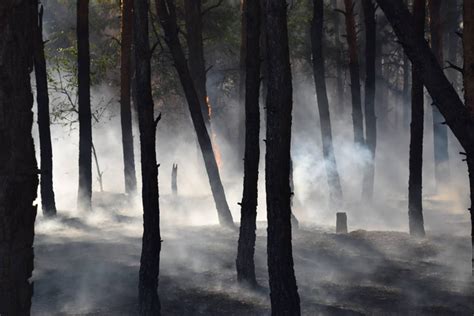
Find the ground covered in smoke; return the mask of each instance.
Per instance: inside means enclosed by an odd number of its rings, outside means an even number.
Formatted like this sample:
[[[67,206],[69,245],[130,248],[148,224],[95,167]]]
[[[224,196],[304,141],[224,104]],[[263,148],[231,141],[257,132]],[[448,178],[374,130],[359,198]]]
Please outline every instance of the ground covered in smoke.
[[[390,232],[355,230],[346,235],[335,235],[332,227],[319,227],[304,222],[293,235],[295,267],[303,315],[342,315],[383,314],[472,315],[472,290],[470,286],[470,237],[429,234],[429,238],[416,241],[403,232]],[[35,257],[33,315],[133,315],[137,309],[137,284],[141,243],[142,221],[139,211],[127,208],[103,208],[96,206],[95,212],[86,216],[63,215],[53,220],[38,218],[35,242]],[[256,251],[257,278],[262,287],[258,292],[237,287],[234,264],[236,254],[238,233],[214,226],[166,225],[162,230],[161,274],[159,291],[164,315],[269,315],[268,282],[266,268],[266,236],[265,223],[259,223]],[[164,222],[172,222],[170,215],[164,214]]]

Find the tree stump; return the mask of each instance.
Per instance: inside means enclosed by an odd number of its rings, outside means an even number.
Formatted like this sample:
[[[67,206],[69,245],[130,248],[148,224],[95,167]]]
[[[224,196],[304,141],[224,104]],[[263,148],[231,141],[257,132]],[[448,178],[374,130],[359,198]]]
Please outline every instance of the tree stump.
[[[348,232],[347,223],[347,216],[345,212],[340,212],[336,213],[336,233],[346,233]]]
[[[173,196],[177,196],[178,192],[177,183],[178,164],[173,164],[171,178],[171,184],[172,192]]]

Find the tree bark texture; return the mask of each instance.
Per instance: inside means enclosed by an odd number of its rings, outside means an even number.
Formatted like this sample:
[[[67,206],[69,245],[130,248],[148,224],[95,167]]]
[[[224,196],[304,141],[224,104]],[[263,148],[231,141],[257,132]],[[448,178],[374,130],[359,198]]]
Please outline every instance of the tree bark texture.
[[[448,139],[447,134],[447,127],[444,123],[443,117],[436,106],[433,106],[433,127],[434,149],[435,177],[437,188],[442,184],[446,184],[450,181],[449,168]],[[431,41],[431,47],[441,68],[444,68],[443,45],[442,19],[441,17],[441,4],[442,0],[429,0],[430,25]]]
[[[343,49],[342,44],[340,38],[341,34],[340,33],[340,22],[339,15],[335,13],[334,18],[334,40],[335,38],[334,44],[336,48],[336,103],[337,101],[336,107],[339,113],[344,113],[344,90],[343,75],[344,73],[342,65],[343,61]],[[333,0],[333,9],[338,9],[338,0]]]
[[[376,73],[375,75],[376,35],[375,4],[370,0],[362,0],[362,5],[364,16],[364,21],[366,34],[365,63],[366,72],[365,87],[365,131],[366,133],[365,144],[370,153],[370,159],[364,173],[362,192],[362,196],[367,200],[372,200],[374,191],[375,163],[377,128],[376,124],[375,105]]]
[[[422,175],[423,153],[424,103],[423,82],[420,73],[420,69],[413,65],[412,68],[412,89],[411,112],[410,137],[409,160],[408,205],[409,221],[409,230],[411,235],[418,237],[422,237],[425,235],[422,204]],[[425,17],[425,0],[415,0],[413,6],[413,17],[415,25],[415,31],[419,41],[424,41]]]
[[[457,93],[444,74],[435,56],[426,41],[421,41],[416,35],[413,18],[404,4],[399,0],[376,0],[387,17],[403,47],[405,52],[414,66],[418,67],[420,75],[424,84],[444,118],[447,124],[466,152],[467,159],[470,179],[471,199],[472,204],[474,200],[474,163],[472,162],[474,158],[474,121],[469,112],[468,106],[464,106]],[[473,208],[471,206],[471,226]]]
[[[333,145],[331,123],[326,84],[323,51],[323,42],[324,4],[323,0],[313,0],[313,19],[311,27],[311,37],[313,70],[320,121],[322,139],[323,155],[325,162],[326,171],[330,196],[330,204],[335,207],[339,206],[342,200],[342,192]]]
[[[42,35],[43,31],[43,8],[41,5],[38,17],[38,23],[35,32],[35,47],[34,64],[36,84],[38,121],[38,126],[40,145],[40,168],[41,172],[40,181],[40,190],[43,216],[55,216],[57,212],[53,187],[53,163],[50,124],[49,101],[47,76],[46,63],[44,51],[44,44]]]
[[[241,217],[236,264],[238,281],[253,286],[257,284],[256,280],[254,258],[256,235],[257,200],[258,194],[258,175],[260,152],[259,143],[260,121],[259,99],[260,95],[260,22],[261,10],[259,1],[251,1],[244,6],[243,19],[246,25],[242,27],[247,29],[245,40],[247,48],[245,59],[245,142],[244,165],[244,176],[243,195],[241,205]]]
[[[360,69],[358,57],[357,35],[356,30],[356,25],[354,13],[354,4],[352,0],[344,0],[345,8],[346,32],[347,41],[349,49],[349,67],[351,82],[352,110],[352,114],[355,144],[362,146],[364,142],[363,117],[361,103],[360,78]]]
[[[211,142],[201,111],[199,96],[193,82],[180,41],[179,41],[174,0],[156,0],[156,5],[159,19],[165,33],[165,39],[169,48],[185,94],[193,123],[204,160],[212,192],[218,213],[219,221],[223,226],[234,227],[232,216],[226,199],[225,194]]]
[[[272,315],[300,315],[300,304],[293,264],[292,247],[291,206],[291,192],[289,180],[290,172],[291,124],[292,114],[292,84],[288,43],[287,20],[287,5],[285,0],[266,0],[265,5],[266,52],[267,59],[268,87],[266,103],[267,115],[266,144],[266,198],[267,204],[268,236],[267,249]]]
[[[0,315],[29,315],[33,290],[33,284],[28,280],[32,277],[34,253],[33,249],[34,227],[37,209],[32,203],[37,197],[38,177],[38,171],[35,157],[33,140],[31,131],[33,122],[33,96],[30,83],[30,73],[33,67],[33,57],[35,38],[35,31],[37,19],[37,0],[1,0],[0,5],[0,142],[1,146],[0,155]]]
[[[89,0],[77,0],[77,25],[76,29],[77,35],[78,63],[78,90],[79,134],[79,176],[78,199],[77,204],[79,210],[86,211],[91,211],[92,185],[92,137],[91,114],[90,89],[90,63],[89,40]]]
[[[139,315],[160,315],[160,302],[157,291],[158,287],[159,269],[161,245],[160,228],[160,216],[158,182],[158,171],[156,157],[156,126],[158,119],[154,121],[154,106],[151,89],[151,69],[150,64],[151,52],[149,43],[148,22],[149,5],[147,0],[134,0],[134,36],[136,75],[136,102],[138,113],[140,137],[141,161],[143,217],[144,227],[139,276]]]
[[[122,142],[124,169],[125,191],[128,195],[136,195],[137,186],[134,151],[134,145],[132,127],[131,92],[131,81],[132,77],[131,58],[133,35],[133,0],[122,0],[121,33],[121,58],[120,81],[120,111],[122,135]]]

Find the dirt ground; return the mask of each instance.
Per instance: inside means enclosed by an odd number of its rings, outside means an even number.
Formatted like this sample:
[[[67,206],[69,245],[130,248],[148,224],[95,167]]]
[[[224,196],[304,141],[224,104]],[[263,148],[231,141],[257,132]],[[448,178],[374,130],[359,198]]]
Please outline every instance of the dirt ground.
[[[333,234],[334,227],[319,227],[303,222],[293,236],[295,268],[303,315],[473,315],[473,298],[471,280],[471,246],[469,236],[437,235],[429,231],[426,240],[412,240],[406,233],[398,232],[355,230],[346,235]],[[101,210],[87,217],[61,216],[54,220],[37,219],[35,246],[34,296],[32,310],[32,315],[135,315],[137,308],[137,283],[141,244],[142,220],[138,213],[128,216],[121,212]],[[270,315],[266,263],[266,234],[265,223],[259,223],[256,251],[257,278],[262,289],[254,291],[236,286],[235,263],[238,233],[214,226],[167,226],[162,229],[162,244],[159,291],[163,315]]]

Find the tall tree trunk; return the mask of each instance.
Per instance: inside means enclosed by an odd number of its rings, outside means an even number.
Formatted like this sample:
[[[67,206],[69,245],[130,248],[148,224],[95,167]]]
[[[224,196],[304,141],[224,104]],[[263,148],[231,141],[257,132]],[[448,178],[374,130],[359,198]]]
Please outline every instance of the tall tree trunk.
[[[267,115],[266,144],[266,190],[268,229],[267,251],[272,315],[300,315],[300,303],[293,266],[292,245],[291,209],[290,168],[291,127],[292,105],[292,82],[289,56],[287,22],[287,5],[285,0],[265,0],[265,11],[266,19],[265,23],[266,33],[268,88],[266,103]]]
[[[134,0],[134,33],[136,76],[136,88],[135,101],[137,106],[139,123],[141,158],[142,188],[142,195],[144,230],[143,234],[139,276],[139,315],[160,315],[160,302],[157,291],[158,287],[159,268],[161,247],[160,224],[159,193],[158,186],[158,171],[156,157],[156,125],[159,119],[154,120],[154,106],[151,89],[151,69],[150,64],[151,52],[149,43],[148,18],[149,5],[147,0]]]
[[[433,127],[434,149],[435,177],[437,188],[442,184],[446,184],[450,181],[449,170],[449,162],[448,145],[447,128],[445,124],[443,124],[444,120],[437,107],[433,106]],[[443,37],[441,15],[440,17],[441,0],[429,0],[431,46],[433,51],[440,66],[443,67],[444,63],[443,54]]]
[[[33,249],[34,227],[37,210],[33,203],[37,196],[38,174],[31,131],[33,122],[33,115],[32,111],[33,99],[30,82],[30,75],[33,65],[34,37],[37,19],[37,0],[2,0],[0,4],[0,142],[1,146],[0,155],[0,315],[29,315],[33,290],[33,286],[28,279],[32,277],[34,253]]]
[[[120,105],[123,155],[124,167],[125,191],[128,195],[135,195],[137,185],[134,154],[134,145],[132,127],[131,94],[131,81],[132,77],[131,62],[131,57],[133,34],[133,0],[122,0],[121,35],[121,65]]]
[[[240,230],[236,263],[238,281],[254,286],[257,284],[255,275],[254,254],[255,250],[258,185],[258,174],[260,153],[259,144],[260,116],[259,104],[260,86],[260,18],[261,14],[259,1],[251,1],[244,6],[243,19],[246,25],[242,27],[248,30],[245,39],[247,50],[246,49],[245,63],[246,67],[245,72],[245,136],[244,179],[243,194],[241,206],[241,215]]]
[[[43,7],[41,6],[39,11],[38,22],[36,29],[34,64],[36,82],[38,115],[38,125],[40,145],[40,171],[41,169],[40,186],[41,197],[43,216],[55,216],[57,212],[53,187],[53,169],[52,150],[50,126],[48,86],[47,79],[46,63],[44,51],[44,44],[42,35],[43,29]]]
[[[324,4],[323,0],[313,0],[313,19],[311,27],[311,37],[313,64],[313,72],[315,84],[320,121],[323,149],[323,155],[325,163],[329,189],[331,206],[335,207],[340,206],[342,199],[342,191],[332,141],[332,133],[328,99],[325,78],[325,71],[323,53],[323,42]]]
[[[444,74],[435,56],[431,51],[426,41],[421,41],[416,35],[413,19],[408,10],[401,0],[376,0],[387,17],[412,64],[417,68],[425,86],[434,100],[434,104],[438,107],[447,124],[466,152],[469,172],[471,195],[471,203],[474,203],[474,120],[469,111],[469,106],[464,106],[457,93]],[[471,207],[471,226],[473,217],[472,214],[474,208]]]
[[[471,121],[474,117],[474,1],[463,1],[463,23],[464,27],[463,32],[464,71],[464,88],[465,104],[469,114]],[[468,152],[467,162],[469,174],[470,192],[471,208],[470,206],[471,224],[471,239],[473,250],[474,248],[474,189],[474,152]],[[474,253],[473,251],[472,262],[472,273],[474,276]]]
[[[354,140],[356,144],[362,146],[364,143],[363,118],[361,104],[360,79],[360,70],[358,57],[357,36],[355,19],[354,14],[354,5],[352,0],[344,0],[345,8],[345,14],[347,39],[349,50],[349,68],[351,80],[352,111],[353,126],[354,132]]]
[[[342,68],[343,58],[343,49],[340,37],[341,36],[339,27],[340,23],[339,15],[335,13],[334,18],[334,40],[335,38],[334,44],[336,48],[336,103],[337,101],[336,107],[339,113],[344,113],[344,92],[343,75],[344,73]],[[338,8],[338,0],[333,0],[333,8],[336,9]]]
[[[409,98],[410,92],[409,93],[410,81],[410,64],[408,59],[405,54],[403,57],[403,79],[402,96],[403,122],[403,126],[402,124],[404,131],[408,126],[409,128],[410,116],[410,111],[411,111]]]
[[[453,64],[457,65],[459,62],[458,56],[458,52],[460,49],[460,39],[457,33],[459,29],[460,17],[461,10],[459,10],[460,5],[458,0],[452,1],[446,1],[445,3],[447,7],[448,14],[447,15],[446,29],[447,37],[447,45],[444,46],[447,48],[447,60]],[[459,91],[460,81],[460,72],[455,69],[447,69],[446,73],[453,86]]]
[[[92,137],[91,114],[90,91],[90,64],[89,41],[89,0],[77,0],[77,25],[76,29],[77,33],[78,65],[78,89],[79,123],[79,176],[78,199],[77,204],[79,210],[87,211],[91,211],[92,185]]]
[[[246,20],[247,0],[241,0],[240,13],[241,11],[241,33],[239,69],[239,93],[238,130],[237,148],[239,157],[243,152],[245,156],[245,141],[244,141],[246,133],[246,124],[245,122],[246,118],[245,102],[246,94],[245,96],[246,76],[246,66],[247,38],[247,24]]]
[[[424,96],[423,89],[423,82],[420,74],[420,70],[414,64],[412,67],[412,95],[410,135],[409,164],[408,204],[409,222],[409,230],[411,235],[421,237],[425,235],[422,205],[422,175],[423,153]],[[425,0],[415,0],[413,6],[413,18],[415,25],[415,31],[419,41],[424,41],[425,17]]]
[[[218,213],[220,223],[225,226],[234,227],[232,216],[226,199],[217,164],[213,151],[211,142],[201,111],[199,96],[195,87],[187,65],[185,56],[179,39],[174,0],[156,0],[157,11],[160,21],[165,33],[165,40],[171,52],[175,66],[185,93],[193,123],[204,160],[212,192]]]
[[[190,74],[193,80],[194,85],[199,98],[201,108],[201,112],[208,130],[210,128],[210,116],[207,102],[206,101],[207,94],[206,83],[206,72],[204,55],[202,31],[203,26],[202,25],[201,0],[184,0],[186,32],[187,32],[186,36],[188,48],[188,65]]]
[[[364,15],[364,19],[366,34],[366,47],[365,51],[366,61],[365,98],[365,114],[366,146],[370,153],[370,159],[365,171],[363,180],[362,195],[366,200],[372,200],[374,189],[375,163],[376,143],[377,130],[376,126],[375,105],[375,94],[376,76],[375,71],[376,39],[376,31],[375,6],[372,0],[362,0],[362,4]]]

